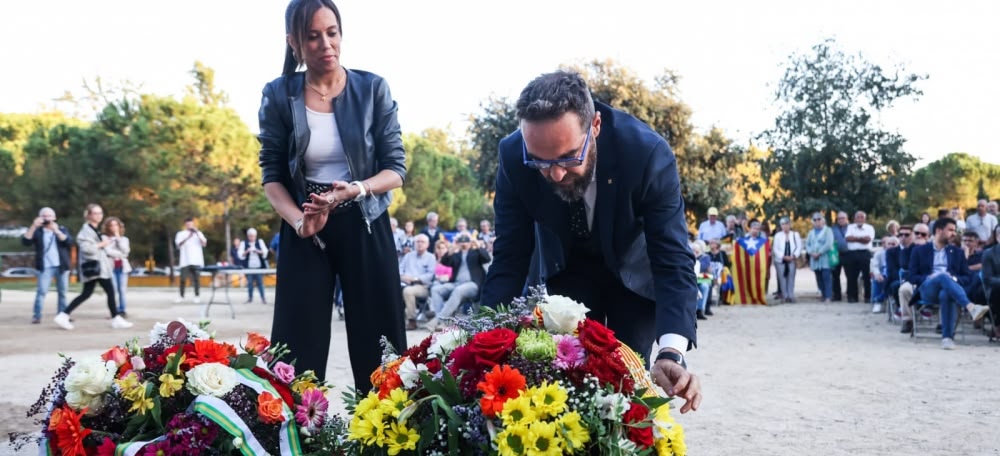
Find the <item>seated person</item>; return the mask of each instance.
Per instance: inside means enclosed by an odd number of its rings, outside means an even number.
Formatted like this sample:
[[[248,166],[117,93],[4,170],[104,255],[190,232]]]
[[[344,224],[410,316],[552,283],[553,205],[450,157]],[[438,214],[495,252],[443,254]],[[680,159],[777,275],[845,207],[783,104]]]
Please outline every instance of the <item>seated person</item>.
[[[900,283],[897,293],[902,323],[900,333],[908,333],[913,332],[911,310],[912,298],[915,291],[915,288],[909,280],[909,274],[908,270],[910,257],[913,250],[916,246],[923,245],[929,240],[929,228],[927,224],[919,223],[913,226],[911,239],[906,239],[901,236],[901,244],[902,248],[899,256],[899,279]]]
[[[988,297],[988,305],[991,310],[994,321],[993,323],[994,333],[993,337],[1000,338],[1000,326],[997,321],[1000,317],[1000,246],[1000,224],[994,229],[989,242],[989,247],[982,253],[982,280],[988,290],[986,294]]]
[[[426,328],[432,332],[436,330],[442,318],[448,318],[452,317],[463,301],[476,299],[485,276],[484,265],[491,261],[490,255],[478,240],[474,249],[471,235],[467,232],[462,232],[456,236],[456,243],[450,253],[441,258],[441,264],[452,268],[452,273],[449,281],[445,283],[436,283],[431,290],[431,310],[435,313],[435,317],[426,324]]]
[[[896,248],[898,244],[898,239],[894,236],[884,236],[882,240],[881,247],[872,257],[870,261],[870,274],[872,279],[873,313],[880,313],[882,310],[882,302],[884,302],[887,296],[887,290],[890,283],[889,278],[887,257],[889,251]]]
[[[956,220],[945,217],[934,222],[932,242],[914,248],[910,256],[908,280],[916,287],[923,301],[940,306],[940,311],[942,330],[942,348],[948,350],[954,349],[954,333],[958,316],[955,309],[966,309],[976,322],[988,313],[986,306],[972,304],[962,287],[970,280],[969,273],[964,253],[957,247],[949,244],[955,236]]]
[[[697,304],[696,317],[699,320],[707,320],[705,311],[713,279],[711,273],[711,260],[709,256],[703,252],[705,248],[703,242],[699,240],[690,244],[696,260],[694,264],[695,273],[699,290],[699,299]]]
[[[987,302],[982,280],[980,278],[980,272],[982,269],[982,260],[983,252],[979,245],[979,239],[978,234],[970,231],[963,234],[961,247],[966,257],[971,280],[963,287],[972,302],[985,305]]]
[[[434,280],[435,269],[437,265],[436,257],[428,251],[429,239],[425,234],[418,234],[414,239],[414,250],[407,253],[402,257],[399,267],[403,298],[405,305],[405,310],[407,321],[406,330],[417,330],[416,320],[417,316],[417,309],[416,302],[418,298],[424,299],[428,297],[429,289]]]

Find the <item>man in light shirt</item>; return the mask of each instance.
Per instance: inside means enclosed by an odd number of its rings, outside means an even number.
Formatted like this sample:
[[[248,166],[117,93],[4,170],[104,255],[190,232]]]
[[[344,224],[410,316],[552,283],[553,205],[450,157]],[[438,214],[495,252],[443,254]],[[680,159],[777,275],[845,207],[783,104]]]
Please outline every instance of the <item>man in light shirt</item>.
[[[718,220],[718,209],[714,207],[710,207],[708,210],[708,219],[700,224],[698,234],[698,239],[706,242],[706,243],[713,239],[720,239],[726,236],[727,232],[726,225]]]
[[[400,263],[400,275],[407,322],[406,330],[417,330],[417,314],[416,299],[421,298],[427,298],[429,289],[434,279],[434,273],[437,262],[434,254],[428,252],[429,244],[429,238],[424,234],[417,234],[414,239],[414,250],[404,255]]]
[[[846,295],[849,303],[856,303],[859,299],[858,280],[863,281],[864,297],[865,302],[871,302],[871,282],[869,274],[872,244],[875,234],[874,228],[866,222],[866,213],[862,211],[857,211],[854,217],[854,222],[846,227],[845,238],[847,245],[847,252],[841,259],[847,279]]]
[[[199,303],[200,285],[200,270],[204,265],[203,247],[207,244],[207,238],[197,229],[193,218],[187,218],[184,222],[184,229],[179,231],[175,236],[175,244],[178,248],[180,260],[179,265],[180,271],[179,296],[174,303],[183,302],[185,293],[185,281],[190,277],[193,283],[194,294],[193,303]]]
[[[979,237],[981,245],[985,245],[994,229],[998,225],[998,220],[996,216],[988,212],[988,202],[984,199],[980,199],[977,204],[977,212],[969,216],[966,220],[966,230],[976,232]]]

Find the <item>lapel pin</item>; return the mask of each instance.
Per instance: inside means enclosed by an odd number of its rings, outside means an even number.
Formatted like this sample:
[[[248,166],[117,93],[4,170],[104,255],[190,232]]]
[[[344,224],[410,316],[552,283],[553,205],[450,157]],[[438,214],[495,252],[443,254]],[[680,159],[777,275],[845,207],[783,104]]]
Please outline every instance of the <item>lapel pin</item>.
[[[608,184],[612,184],[613,182],[613,180],[609,178],[608,180]]]

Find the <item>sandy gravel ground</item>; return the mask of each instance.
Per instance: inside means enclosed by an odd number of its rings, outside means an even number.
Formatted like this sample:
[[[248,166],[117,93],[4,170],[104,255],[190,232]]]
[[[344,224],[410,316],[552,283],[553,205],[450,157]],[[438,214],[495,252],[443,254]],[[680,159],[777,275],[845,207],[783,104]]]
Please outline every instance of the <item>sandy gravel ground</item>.
[[[956,351],[939,350],[939,338],[929,334],[912,341],[881,315],[871,315],[869,305],[818,302],[811,273],[799,271],[799,303],[765,307],[716,307],[716,315],[699,326],[699,348],[688,355],[690,368],[702,377],[705,400],[699,411],[681,416],[691,455],[1000,455],[1000,344],[990,344],[979,332],[967,327]],[[48,296],[45,321],[40,325],[28,325],[34,292],[3,290],[0,313],[0,431],[32,431],[33,424],[24,414],[60,363],[57,353],[75,356],[95,354],[135,336],[145,341],[153,323],[177,318],[198,319],[201,307],[192,303],[173,304],[174,291],[165,289],[134,289],[130,291],[130,319],[137,325],[131,330],[111,330],[102,294],[98,294],[74,313],[77,329],[67,333],[50,322],[55,308],[54,292]],[[230,319],[225,306],[212,306],[213,325],[219,338],[234,342],[247,330],[269,334],[272,306],[258,303],[242,304],[243,292],[232,293],[238,319]],[[335,320],[328,378],[339,385],[350,380],[343,322]],[[421,330],[408,333],[412,344],[427,334]],[[3,441],[0,454],[15,454]],[[34,448],[16,454],[37,454]],[[336,392],[331,403],[340,406]]]

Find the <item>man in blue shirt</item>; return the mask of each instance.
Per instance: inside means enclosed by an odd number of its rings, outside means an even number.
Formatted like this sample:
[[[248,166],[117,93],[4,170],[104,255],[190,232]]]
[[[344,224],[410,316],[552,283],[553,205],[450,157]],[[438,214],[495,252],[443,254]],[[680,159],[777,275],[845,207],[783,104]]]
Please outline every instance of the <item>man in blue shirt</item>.
[[[22,237],[22,245],[35,247],[35,267],[37,271],[37,288],[33,311],[32,324],[39,324],[41,320],[41,312],[43,303],[52,279],[56,279],[58,298],[57,311],[62,313],[66,306],[66,292],[68,285],[70,262],[69,248],[74,243],[68,229],[57,224],[55,211],[48,207],[40,209],[39,215]]]
[[[727,232],[725,224],[718,220],[718,209],[714,207],[710,207],[708,211],[708,219],[700,224],[698,232],[698,239],[706,242],[706,243],[714,239],[721,239],[726,236]]]
[[[437,262],[434,254],[428,252],[429,238],[424,234],[418,234],[414,239],[415,250],[404,255],[400,262],[400,275],[407,322],[406,329],[411,330],[417,329],[416,319],[417,315],[416,298],[427,298],[429,288],[434,278],[434,273]]]

